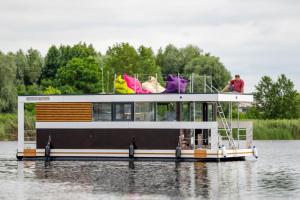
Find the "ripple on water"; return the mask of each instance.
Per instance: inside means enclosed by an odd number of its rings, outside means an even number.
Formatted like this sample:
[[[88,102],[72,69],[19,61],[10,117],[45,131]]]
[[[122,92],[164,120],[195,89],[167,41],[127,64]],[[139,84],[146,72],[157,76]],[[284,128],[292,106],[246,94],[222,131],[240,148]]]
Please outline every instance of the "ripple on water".
[[[192,199],[196,198],[229,199],[255,199],[262,198],[266,199],[297,198],[300,191],[300,162],[299,158],[300,152],[297,148],[300,142],[279,142],[256,142],[260,155],[259,160],[252,159],[242,162],[210,163],[196,163],[152,162],[78,161],[55,161],[48,163],[41,161],[27,161],[17,162],[14,157],[16,143],[6,143],[0,146],[0,199],[79,199],[159,199]],[[281,145],[285,145],[290,148],[277,149]]]

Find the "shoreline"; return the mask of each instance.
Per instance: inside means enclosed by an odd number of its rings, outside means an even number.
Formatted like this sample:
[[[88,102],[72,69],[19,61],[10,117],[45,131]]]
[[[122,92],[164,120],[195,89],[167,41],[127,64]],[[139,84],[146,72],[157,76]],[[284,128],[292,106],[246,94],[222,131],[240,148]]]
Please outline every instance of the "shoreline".
[[[287,120],[287,119],[270,120],[253,120],[253,140],[300,140],[300,120],[298,119]],[[17,114],[13,113],[5,113],[0,115],[0,141],[16,141],[17,137]],[[34,130],[35,117],[30,113],[26,115],[25,126],[27,130]],[[243,119],[246,120],[248,119]]]

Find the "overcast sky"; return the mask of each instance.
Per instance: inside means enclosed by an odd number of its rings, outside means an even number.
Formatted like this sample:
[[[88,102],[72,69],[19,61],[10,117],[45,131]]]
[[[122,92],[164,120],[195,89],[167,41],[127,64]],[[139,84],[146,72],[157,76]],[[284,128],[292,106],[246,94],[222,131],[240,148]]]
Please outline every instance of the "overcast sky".
[[[112,0],[25,0],[0,0],[0,50],[5,52],[14,51],[20,48],[25,50],[31,47],[38,49],[44,56],[51,44],[74,44],[80,41],[92,43],[97,50],[105,52],[107,47],[119,42],[128,42],[137,47],[141,44],[152,47],[156,52],[159,47],[163,47],[170,43],[174,44],[179,47],[183,47],[189,44],[197,45],[205,51],[219,57],[226,67],[234,74],[240,74],[246,83],[246,91],[251,92],[261,76],[266,75],[276,78],[279,74],[284,73],[295,82],[296,88],[300,91],[300,0],[250,0],[246,1],[236,0],[209,1],[195,0]]]

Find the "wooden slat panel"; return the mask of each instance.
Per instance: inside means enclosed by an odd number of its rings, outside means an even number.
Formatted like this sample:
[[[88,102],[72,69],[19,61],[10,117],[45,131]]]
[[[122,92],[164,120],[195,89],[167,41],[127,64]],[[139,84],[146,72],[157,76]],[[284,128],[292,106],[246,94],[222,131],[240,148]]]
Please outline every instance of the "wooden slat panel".
[[[39,103],[37,104],[36,105],[36,121],[41,122],[45,121],[46,122],[64,121],[68,122],[73,121],[71,122],[80,121],[92,121],[92,103]]]

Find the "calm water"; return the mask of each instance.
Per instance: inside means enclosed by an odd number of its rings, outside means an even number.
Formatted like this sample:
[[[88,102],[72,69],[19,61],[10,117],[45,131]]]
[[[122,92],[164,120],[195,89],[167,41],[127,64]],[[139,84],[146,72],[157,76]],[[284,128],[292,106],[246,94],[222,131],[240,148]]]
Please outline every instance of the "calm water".
[[[68,161],[52,161],[48,167],[43,161],[15,161],[16,142],[0,142],[0,199],[134,199],[232,199],[300,199],[300,141],[255,141],[260,156],[258,160],[251,158],[246,161],[219,163],[187,163],[161,162],[122,162],[84,161],[80,162]]]

